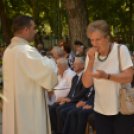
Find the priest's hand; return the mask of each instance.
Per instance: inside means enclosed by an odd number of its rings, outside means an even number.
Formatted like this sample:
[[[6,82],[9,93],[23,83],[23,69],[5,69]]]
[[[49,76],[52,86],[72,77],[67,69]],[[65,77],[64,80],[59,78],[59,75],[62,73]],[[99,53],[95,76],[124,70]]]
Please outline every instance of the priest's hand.
[[[48,96],[50,100],[51,98],[54,93],[53,91],[48,91]]]
[[[78,108],[86,105],[86,102],[82,101],[80,101],[76,104],[76,108]]]
[[[85,105],[84,107],[83,105],[83,110],[86,109],[92,109],[92,106],[90,105]]]

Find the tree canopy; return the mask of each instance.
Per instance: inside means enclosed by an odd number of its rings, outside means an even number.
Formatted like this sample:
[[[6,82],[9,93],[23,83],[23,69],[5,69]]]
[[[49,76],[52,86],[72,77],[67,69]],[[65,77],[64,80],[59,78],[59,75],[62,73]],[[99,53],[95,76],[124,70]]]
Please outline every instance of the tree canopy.
[[[60,39],[68,36],[69,31],[67,14],[65,10],[66,8],[62,0],[0,0],[0,4],[1,2],[3,4],[3,8],[0,8],[0,14],[2,26],[1,35],[3,41],[5,37],[6,44],[10,42],[6,40],[7,36],[6,33],[9,34],[9,39],[12,35],[13,37],[11,26],[13,18],[20,14],[24,14],[32,16],[34,18],[37,25],[37,29],[39,34],[38,39],[39,37],[38,41],[41,42],[41,34],[39,33],[45,34],[46,37],[49,37],[51,35],[55,38]],[[86,0],[87,4],[88,14],[89,23],[95,20],[102,19],[106,20],[111,27],[113,37],[116,37],[123,38],[124,41],[130,43],[134,42],[134,1],[132,0],[94,0]],[[4,10],[4,17],[2,16],[3,12]],[[7,26],[9,30],[6,29]]]

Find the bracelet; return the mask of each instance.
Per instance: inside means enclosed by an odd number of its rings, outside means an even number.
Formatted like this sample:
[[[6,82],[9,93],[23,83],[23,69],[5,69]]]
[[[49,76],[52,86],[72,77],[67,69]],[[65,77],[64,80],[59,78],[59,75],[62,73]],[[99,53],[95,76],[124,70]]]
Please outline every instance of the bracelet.
[[[108,78],[109,80],[111,75],[109,74],[108,74]]]

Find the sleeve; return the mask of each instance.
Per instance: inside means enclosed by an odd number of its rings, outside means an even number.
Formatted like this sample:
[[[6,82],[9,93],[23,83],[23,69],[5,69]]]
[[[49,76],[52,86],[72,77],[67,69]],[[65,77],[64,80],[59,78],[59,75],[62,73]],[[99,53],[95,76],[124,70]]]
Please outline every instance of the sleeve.
[[[27,48],[29,49],[19,53],[19,63],[21,68],[28,77],[32,79],[32,80],[36,82],[41,86],[45,88],[50,90],[54,88],[53,87],[57,84],[57,66],[54,60],[52,59],[47,58],[46,56],[44,57],[43,57],[38,53],[36,49],[32,48]]]
[[[69,60],[70,68],[73,69],[73,65],[75,60],[75,57],[70,54],[69,56]]]
[[[91,105],[94,107],[94,103],[95,93],[94,86],[93,84],[90,88],[90,93],[88,95],[88,101],[87,99],[86,104]]]
[[[91,105],[94,107],[94,96],[91,96],[86,102],[86,104]]]
[[[71,87],[69,92],[67,96],[67,98],[71,98],[72,96],[71,95],[73,91],[73,87],[74,79],[75,76],[74,76],[71,81]]]
[[[49,100],[48,92],[45,91],[45,92],[47,103],[49,106],[53,105],[54,101],[55,103],[56,97],[54,93],[51,97],[51,100]]]
[[[68,81],[69,89],[71,89],[72,81],[73,77],[77,74],[73,71],[71,72],[70,73],[68,77]]]
[[[88,89],[89,88],[86,88],[82,87],[82,90],[75,96],[69,99],[71,99],[71,102],[76,102],[81,100],[82,98],[84,101],[83,97],[85,97],[86,93],[87,95]]]
[[[130,53],[128,49],[125,45],[121,45],[120,48],[120,56],[121,60],[120,58],[121,62],[121,68],[122,70],[126,70],[128,68],[133,66],[132,59]]]

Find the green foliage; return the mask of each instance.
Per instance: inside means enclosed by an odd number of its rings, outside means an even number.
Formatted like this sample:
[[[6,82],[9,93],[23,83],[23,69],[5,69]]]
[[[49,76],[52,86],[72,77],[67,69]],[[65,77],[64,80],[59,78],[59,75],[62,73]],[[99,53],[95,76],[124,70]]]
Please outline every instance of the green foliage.
[[[62,5],[60,9],[58,4],[60,0],[3,0],[4,6],[7,14],[9,25],[10,23],[10,29],[11,29],[13,18],[21,14],[25,14],[33,17],[35,20],[37,26],[37,30],[39,34],[37,35],[39,43],[43,42],[41,40],[41,35],[51,36],[52,35],[56,37],[57,36],[58,38],[58,34],[60,35],[59,37],[61,37],[63,28],[61,27],[64,27],[63,23],[66,23],[65,26],[66,28],[67,23],[65,20],[67,18],[62,17],[62,18],[59,16],[64,16],[65,12],[65,10],[63,6],[63,3],[61,3]],[[62,19],[59,19],[60,18]],[[59,24],[60,23],[62,24]],[[60,31],[62,32],[59,32]],[[2,34],[3,36],[3,33]],[[3,38],[2,39],[3,41]]]
[[[94,0],[87,0],[87,5],[89,13],[89,18],[90,22],[95,21],[93,20],[103,19],[107,21],[109,25],[113,28],[113,36],[118,37],[119,37],[123,38],[124,42],[132,42],[132,34],[134,34],[134,30],[132,32],[132,29],[134,29],[134,16],[133,11],[134,13],[134,9],[131,9],[131,7],[134,7],[134,1],[130,0]],[[132,13],[132,16],[131,15]]]
[[[63,35],[67,36],[68,34],[68,22],[67,17],[64,6],[62,0],[61,1],[61,9],[59,6],[59,1],[61,0],[3,0],[8,18],[10,25],[11,26],[13,18],[20,14],[26,14],[31,16],[35,19],[39,33],[44,33],[48,36],[52,35],[56,37],[61,38],[61,34],[63,33]],[[121,37],[126,42],[132,42],[131,37],[133,33],[134,36],[134,13],[133,15],[134,9],[134,1],[132,0],[87,0],[87,6],[89,14],[89,18],[90,22],[94,21],[95,20],[102,19],[106,20],[111,27],[112,29],[112,35],[115,37]]]
[[[130,49],[133,53],[134,49],[134,43],[130,43],[129,46],[129,51]]]

